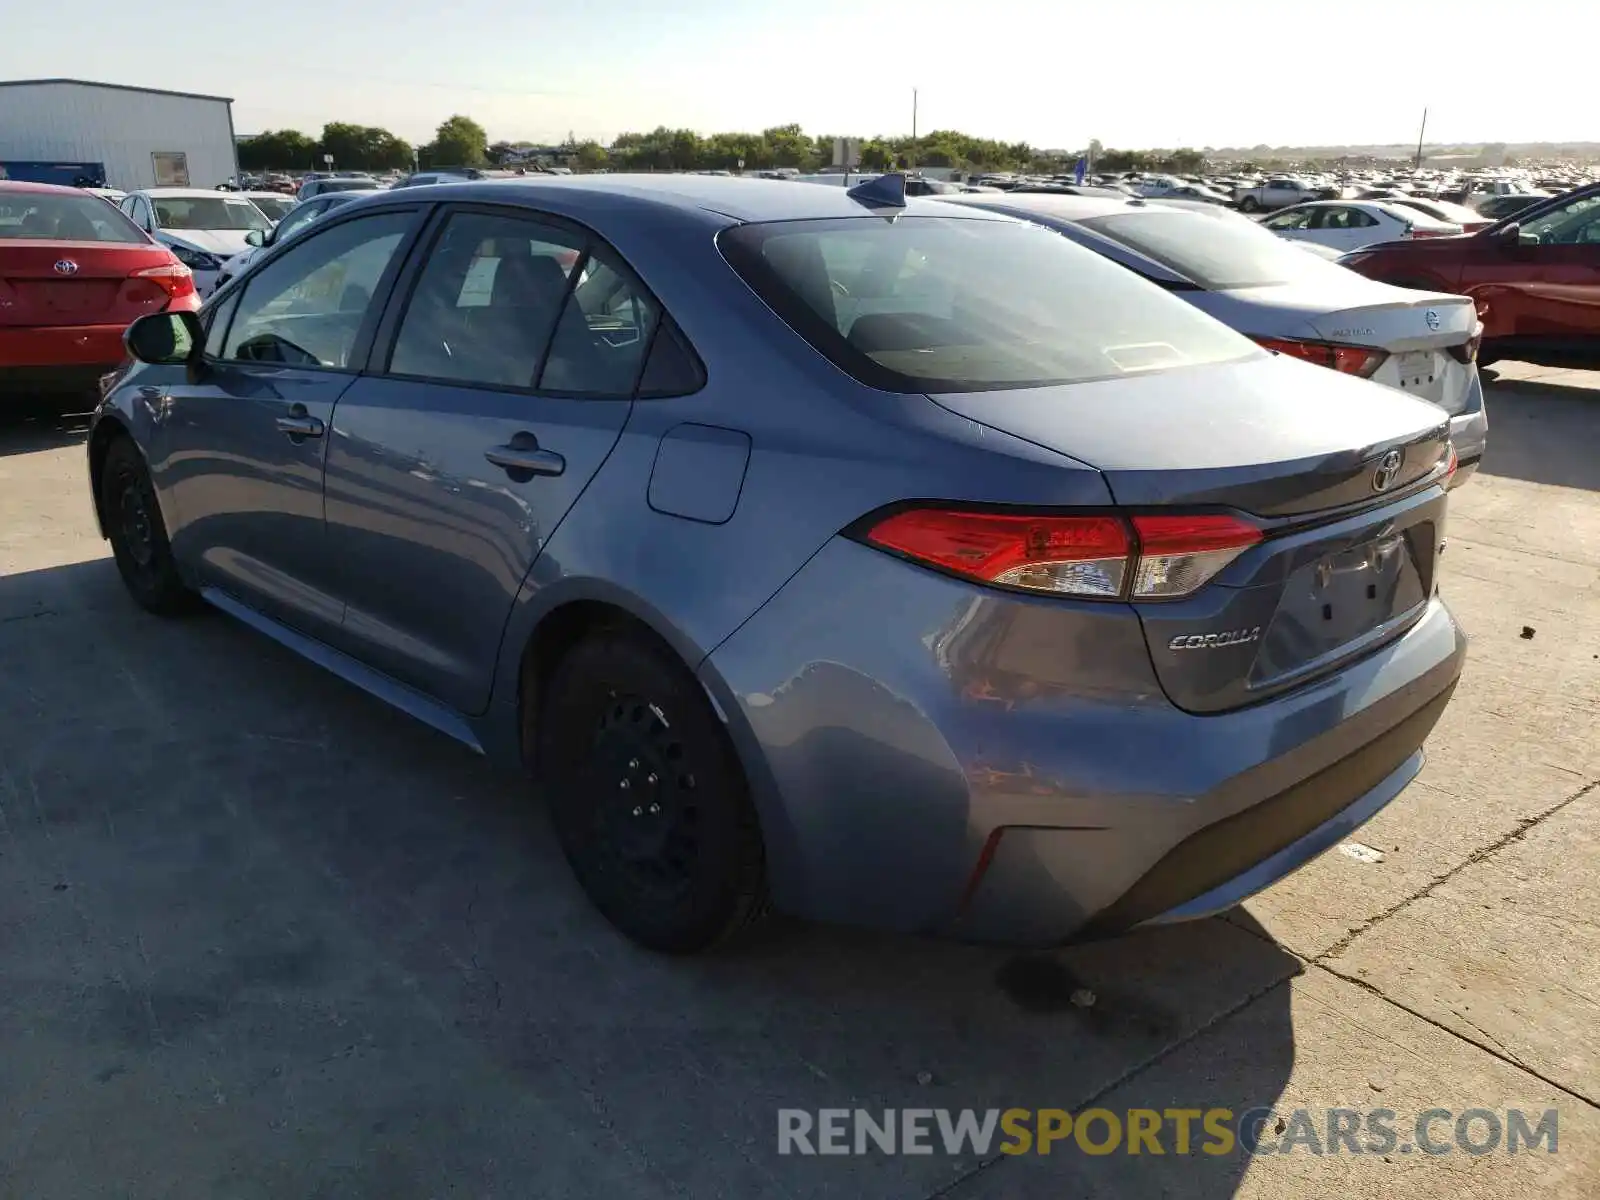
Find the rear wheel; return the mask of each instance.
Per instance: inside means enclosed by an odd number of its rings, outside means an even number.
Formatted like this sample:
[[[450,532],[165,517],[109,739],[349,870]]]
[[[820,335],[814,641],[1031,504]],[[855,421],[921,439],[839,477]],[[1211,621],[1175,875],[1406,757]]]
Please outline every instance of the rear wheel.
[[[119,437],[107,448],[100,479],[101,509],[117,567],[127,589],[144,609],[160,615],[180,615],[200,608],[200,598],[184,584],[177,570],[157,500],[143,457],[129,438]]]
[[[602,914],[629,937],[652,950],[692,954],[725,941],[759,919],[766,909],[764,856],[760,833],[743,774],[719,721],[695,678],[661,645],[628,631],[608,631],[579,641],[556,665],[537,703],[536,762],[558,838],[581,885]]]

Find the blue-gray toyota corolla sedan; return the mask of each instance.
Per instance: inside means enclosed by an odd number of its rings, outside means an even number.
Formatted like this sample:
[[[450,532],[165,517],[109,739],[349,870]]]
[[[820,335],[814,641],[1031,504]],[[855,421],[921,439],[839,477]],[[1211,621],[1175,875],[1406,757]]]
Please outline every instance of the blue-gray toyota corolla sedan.
[[[1466,643],[1436,588],[1453,452],[1441,410],[1367,382],[1274,356],[1135,274],[1046,230],[981,210],[904,199],[892,178],[858,189],[725,178],[604,176],[411,188],[354,202],[257,261],[196,314],[154,314],[129,329],[130,364],[107,379],[88,448],[95,507],[129,591],[149,611],[175,615],[209,603],[473,748],[531,771],[578,881],[613,924],[648,947],[691,952],[720,941],[773,907],[804,917],[1039,945],[1213,913],[1264,887],[1343,837],[1394,798],[1421,767],[1423,742],[1459,678]]]

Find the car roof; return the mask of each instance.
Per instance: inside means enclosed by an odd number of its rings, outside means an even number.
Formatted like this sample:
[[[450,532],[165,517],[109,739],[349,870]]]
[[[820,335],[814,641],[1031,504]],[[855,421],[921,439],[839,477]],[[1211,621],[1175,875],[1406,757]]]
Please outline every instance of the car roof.
[[[157,187],[153,188],[139,189],[129,194],[142,195],[159,198],[189,198],[214,197],[241,194],[237,192],[220,191],[215,189],[171,187]]]
[[[7,191],[15,193],[81,194],[88,189],[45,183],[0,179],[0,191]]]
[[[690,175],[525,176],[464,182],[404,189],[407,200],[447,198],[455,202],[505,200],[510,193],[533,202],[574,198],[579,193],[645,207],[716,214],[738,223],[862,216],[888,212],[927,216],[952,217],[947,200],[908,197],[904,209],[873,208],[848,196],[845,187],[797,181]]]

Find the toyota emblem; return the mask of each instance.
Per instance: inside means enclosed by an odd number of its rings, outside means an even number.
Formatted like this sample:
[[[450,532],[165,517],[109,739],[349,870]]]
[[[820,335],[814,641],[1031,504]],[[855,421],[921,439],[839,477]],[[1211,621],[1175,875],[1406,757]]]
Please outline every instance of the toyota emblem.
[[[1403,453],[1399,450],[1391,450],[1381,458],[1372,478],[1372,487],[1375,492],[1384,492],[1392,486],[1398,477],[1403,463]]]
[[[1425,321],[1428,327],[1432,331],[1438,331],[1441,325],[1441,320],[1436,310],[1428,309],[1425,313]]]
[[[78,263],[70,259],[62,259],[54,263],[53,268],[56,273],[69,276],[77,273],[79,269]]]

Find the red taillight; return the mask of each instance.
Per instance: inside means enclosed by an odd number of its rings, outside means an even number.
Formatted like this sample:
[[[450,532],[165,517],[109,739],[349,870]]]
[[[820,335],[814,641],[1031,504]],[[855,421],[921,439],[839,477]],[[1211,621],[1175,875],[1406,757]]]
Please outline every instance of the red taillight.
[[[1071,595],[1113,598],[1122,594],[1130,555],[1130,537],[1126,524],[1116,516],[1040,516],[934,509],[910,509],[891,516],[875,525],[866,536],[871,542],[924,563],[985,582]]]
[[[1202,586],[1247,549],[1262,540],[1261,530],[1231,515],[1136,515],[1132,519],[1138,538],[1138,554],[1132,592],[1135,597],[1153,599],[1188,595]]]
[[[1470,364],[1476,361],[1481,344],[1483,327],[1480,322],[1472,337],[1465,342],[1448,348],[1450,354],[1464,364]]]
[[[1459,465],[1458,454],[1452,442],[1447,449],[1447,460],[1442,481],[1447,489],[1452,486]]]
[[[1457,236],[1453,232],[1446,230],[1440,230],[1429,228],[1419,228],[1413,227],[1410,233],[1411,240]]]
[[[902,511],[875,523],[864,535],[868,542],[921,563],[983,582],[1050,594],[1103,599],[1167,599],[1191,594],[1263,537],[1259,529],[1236,517],[1210,514],[1112,515],[1026,515],[947,509],[916,508]]]
[[[192,273],[189,268],[175,260],[168,263],[135,271],[131,274],[130,278],[147,279],[155,283],[167,292],[169,301],[195,295],[196,290]]]
[[[1266,349],[1344,373],[1368,379],[1388,357],[1387,352],[1376,349],[1307,341],[1266,338],[1257,338],[1257,342]]]

